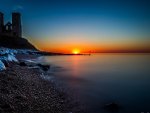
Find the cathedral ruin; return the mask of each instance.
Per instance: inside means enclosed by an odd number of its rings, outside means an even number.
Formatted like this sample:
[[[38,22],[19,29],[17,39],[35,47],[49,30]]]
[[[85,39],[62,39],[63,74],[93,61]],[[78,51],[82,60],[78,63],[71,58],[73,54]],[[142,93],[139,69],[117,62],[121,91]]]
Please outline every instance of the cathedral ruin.
[[[5,24],[4,19],[4,15],[1,11],[0,13],[0,35],[7,36],[18,37],[22,37],[22,33],[21,20],[21,14],[16,12],[12,13],[12,22],[7,22],[5,25],[4,22]]]

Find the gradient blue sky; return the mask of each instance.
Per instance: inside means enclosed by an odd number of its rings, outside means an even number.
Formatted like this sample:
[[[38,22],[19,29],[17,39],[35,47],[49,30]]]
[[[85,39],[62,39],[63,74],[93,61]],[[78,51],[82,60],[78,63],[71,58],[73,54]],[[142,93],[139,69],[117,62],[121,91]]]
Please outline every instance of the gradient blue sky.
[[[93,51],[112,50],[116,49],[120,50],[135,49],[150,49],[150,0],[0,0],[0,11],[5,13],[5,20],[11,20],[11,12],[13,11],[22,12],[23,36],[26,37],[41,50],[56,51],[64,51],[65,47],[67,52],[71,51],[67,48],[73,49],[74,48],[79,48],[84,51]]]

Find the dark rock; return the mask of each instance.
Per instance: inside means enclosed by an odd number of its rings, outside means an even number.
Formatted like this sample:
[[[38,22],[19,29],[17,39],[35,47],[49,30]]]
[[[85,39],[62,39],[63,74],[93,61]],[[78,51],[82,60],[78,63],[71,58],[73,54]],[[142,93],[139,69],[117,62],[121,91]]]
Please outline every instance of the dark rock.
[[[113,103],[106,104],[104,107],[106,110],[113,111],[118,111],[120,109],[119,105],[113,102]]]
[[[42,70],[47,71],[50,69],[50,65],[37,64]]]
[[[3,111],[10,112],[14,111],[12,107],[8,104],[2,104],[4,105],[0,105],[0,107]]]
[[[28,65],[24,62],[20,62],[19,65],[22,66],[26,66]]]

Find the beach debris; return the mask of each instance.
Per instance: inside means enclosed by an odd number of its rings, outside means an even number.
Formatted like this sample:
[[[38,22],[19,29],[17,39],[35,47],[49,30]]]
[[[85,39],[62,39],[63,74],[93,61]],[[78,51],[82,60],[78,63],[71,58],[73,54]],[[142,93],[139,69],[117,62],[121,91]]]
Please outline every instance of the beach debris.
[[[104,106],[105,109],[111,111],[118,111],[120,109],[119,105],[113,102],[111,103],[109,103]]]

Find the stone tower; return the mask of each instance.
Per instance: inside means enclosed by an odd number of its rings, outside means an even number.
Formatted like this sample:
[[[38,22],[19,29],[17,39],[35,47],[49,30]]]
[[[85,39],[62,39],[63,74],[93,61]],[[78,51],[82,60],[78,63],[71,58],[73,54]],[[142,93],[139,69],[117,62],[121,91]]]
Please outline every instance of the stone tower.
[[[4,21],[4,17],[3,13],[0,12],[0,35],[3,31]]]
[[[22,33],[21,20],[21,14],[19,13],[12,13],[12,30],[13,36],[20,37],[22,37]]]

